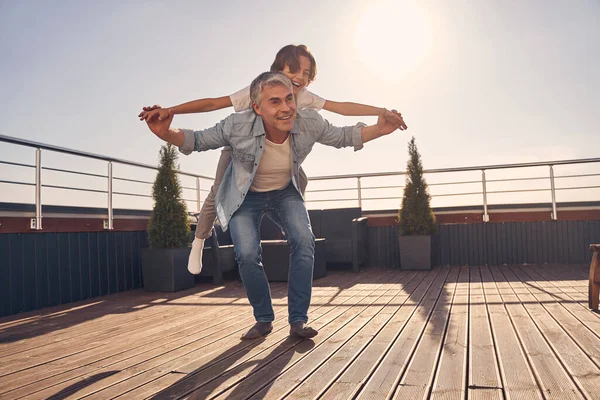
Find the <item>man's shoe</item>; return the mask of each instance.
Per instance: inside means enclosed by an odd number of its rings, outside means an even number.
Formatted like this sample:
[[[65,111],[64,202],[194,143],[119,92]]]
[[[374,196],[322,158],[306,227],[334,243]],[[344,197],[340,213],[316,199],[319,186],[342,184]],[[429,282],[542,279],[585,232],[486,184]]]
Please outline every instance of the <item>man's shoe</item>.
[[[241,340],[250,340],[259,338],[268,334],[272,331],[273,327],[272,322],[256,322],[254,326],[247,332],[241,337]]]
[[[310,338],[315,337],[318,333],[318,331],[304,324],[304,322],[301,321],[290,324],[290,336],[305,338]]]

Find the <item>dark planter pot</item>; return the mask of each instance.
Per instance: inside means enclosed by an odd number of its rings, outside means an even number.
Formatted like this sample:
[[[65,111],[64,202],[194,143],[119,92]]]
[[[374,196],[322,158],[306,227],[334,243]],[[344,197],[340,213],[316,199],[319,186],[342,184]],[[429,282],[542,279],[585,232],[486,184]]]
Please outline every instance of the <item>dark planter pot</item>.
[[[195,278],[187,269],[187,265],[190,252],[190,248],[164,249],[153,249],[147,248],[141,250],[141,254],[143,278],[143,283],[145,291],[173,292],[190,288],[194,286]]]
[[[398,236],[400,252],[401,269],[406,270],[429,270],[432,268],[431,261],[431,236],[422,236],[410,235],[406,236]]]

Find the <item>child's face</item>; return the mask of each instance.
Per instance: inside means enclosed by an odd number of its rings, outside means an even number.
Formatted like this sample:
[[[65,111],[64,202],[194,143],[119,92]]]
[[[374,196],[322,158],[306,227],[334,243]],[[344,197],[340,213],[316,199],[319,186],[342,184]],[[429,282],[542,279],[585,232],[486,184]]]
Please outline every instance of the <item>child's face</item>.
[[[311,67],[312,66],[310,60],[304,56],[300,56],[299,59],[300,68],[295,72],[291,72],[289,67],[290,66],[286,64],[284,68],[281,72],[285,75],[292,81],[294,94],[295,95],[301,90],[308,85]]]

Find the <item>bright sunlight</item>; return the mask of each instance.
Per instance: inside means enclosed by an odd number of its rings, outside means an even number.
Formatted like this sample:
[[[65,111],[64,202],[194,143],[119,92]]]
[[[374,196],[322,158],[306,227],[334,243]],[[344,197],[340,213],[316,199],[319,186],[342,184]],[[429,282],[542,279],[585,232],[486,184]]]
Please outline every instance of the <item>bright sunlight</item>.
[[[390,83],[399,82],[405,75],[419,66],[427,57],[432,46],[433,36],[431,22],[426,10],[420,6],[413,0],[377,0],[366,5],[359,19],[355,29],[354,46],[360,60],[373,74]]]

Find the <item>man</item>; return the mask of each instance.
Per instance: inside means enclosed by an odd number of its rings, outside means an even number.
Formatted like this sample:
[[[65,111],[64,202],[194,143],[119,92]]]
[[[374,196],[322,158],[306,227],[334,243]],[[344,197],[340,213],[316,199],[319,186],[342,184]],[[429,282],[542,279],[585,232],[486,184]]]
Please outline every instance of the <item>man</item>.
[[[332,126],[316,112],[309,110],[297,112],[291,80],[279,73],[264,72],[251,83],[250,94],[254,110],[231,115],[212,128],[200,131],[183,130],[170,128],[173,116],[160,120],[156,118],[147,121],[149,128],[160,138],[179,147],[183,154],[228,146],[232,147],[232,161],[225,174],[216,198],[217,216],[224,231],[229,227],[241,276],[257,322],[241,339],[255,339],[271,332],[274,315],[268,281],[262,267],[260,241],[260,221],[265,214],[278,223],[286,234],[291,250],[288,286],[288,303],[290,335],[307,338],[314,337],[318,332],[306,325],[311,296],[315,241],[307,211],[299,189],[299,167],[317,142],[338,148],[352,146],[359,151],[364,143],[394,131],[397,127],[380,115],[376,125],[369,126],[359,123],[354,126],[341,128]]]

